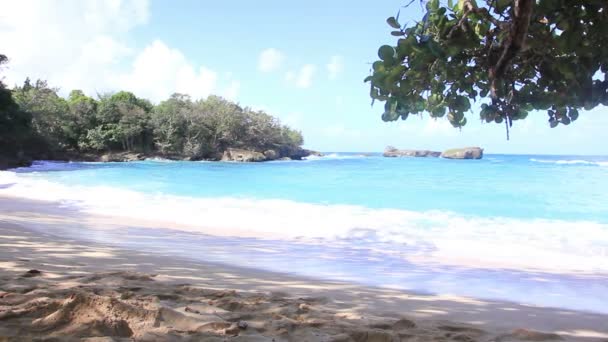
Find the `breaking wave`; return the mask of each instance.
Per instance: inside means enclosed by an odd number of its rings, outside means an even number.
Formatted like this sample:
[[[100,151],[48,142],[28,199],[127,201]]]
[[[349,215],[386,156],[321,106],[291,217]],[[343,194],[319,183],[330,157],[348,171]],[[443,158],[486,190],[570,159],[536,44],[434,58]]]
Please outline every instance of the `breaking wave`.
[[[540,163],[550,164],[567,165],[585,165],[604,166],[608,166],[608,161],[597,161],[579,160],[581,159],[573,160],[555,160],[541,159],[531,158],[530,161]]]

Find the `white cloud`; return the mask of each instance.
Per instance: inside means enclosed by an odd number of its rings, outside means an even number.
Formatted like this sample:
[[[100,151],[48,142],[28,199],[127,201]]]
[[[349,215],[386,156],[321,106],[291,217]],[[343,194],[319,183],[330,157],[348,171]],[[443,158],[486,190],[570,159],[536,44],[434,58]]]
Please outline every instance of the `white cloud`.
[[[118,88],[122,88],[133,92],[140,96],[148,98],[154,101],[159,101],[165,99],[175,92],[191,95],[194,98],[203,98],[207,96],[215,89],[218,77],[216,72],[201,66],[197,67],[188,61],[179,50],[170,48],[163,41],[157,40],[145,48],[135,59],[131,71],[125,74],[117,74],[111,82]]]
[[[3,46],[3,51],[11,60],[6,74],[9,85],[20,83],[27,77],[48,79],[51,83],[70,88],[86,88],[93,92],[93,85],[105,79],[107,66],[115,63],[121,58],[132,53],[123,40],[126,33],[135,26],[145,24],[149,16],[147,0],[119,1],[90,0],[53,2],[42,0],[3,2],[0,14],[0,40]]]
[[[312,79],[314,74],[316,70],[316,66],[311,64],[306,64],[300,68],[297,72],[289,71],[286,73],[285,78],[288,83],[293,83],[296,87],[301,88],[309,88],[312,84]]]
[[[11,59],[5,73],[8,86],[22,83],[25,77],[47,79],[52,86],[60,86],[64,96],[72,89],[80,89],[91,95],[108,91],[127,90],[153,101],[163,100],[175,92],[188,94],[195,98],[203,98],[218,88],[219,78],[216,72],[189,60],[179,49],[173,48],[157,39],[138,51],[127,44],[130,31],[136,26],[146,24],[149,16],[148,0],[67,0],[56,2],[43,0],[4,2],[0,14],[0,39],[3,53]],[[220,93],[227,98],[236,99],[241,83],[227,75],[226,80],[230,81]]]
[[[268,48],[268,49],[261,51],[258,62],[258,69],[263,72],[269,72],[277,70],[283,62],[285,57],[284,57],[283,53],[278,50],[274,48]]]
[[[339,74],[343,71],[344,67],[343,62],[343,58],[340,56],[332,56],[329,63],[326,65],[329,79],[332,80],[336,79]]]

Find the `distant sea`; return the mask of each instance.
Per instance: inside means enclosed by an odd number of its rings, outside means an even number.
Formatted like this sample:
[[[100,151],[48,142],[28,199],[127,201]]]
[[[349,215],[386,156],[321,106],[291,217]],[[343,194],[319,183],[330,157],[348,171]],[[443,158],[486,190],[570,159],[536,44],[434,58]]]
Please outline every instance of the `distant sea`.
[[[90,234],[59,229],[50,233],[75,236],[89,240],[190,258],[302,275],[420,291],[513,300],[535,304],[608,312],[608,157],[525,155],[487,155],[481,160],[451,160],[436,158],[384,158],[378,154],[329,153],[324,157],[312,157],[304,161],[282,161],[259,163],[188,162],[160,160],[124,163],[80,163],[36,162],[32,167],[0,172],[0,194],[59,201],[66,206],[90,213],[174,222],[201,227],[200,231],[128,228],[120,231],[100,230]],[[246,230],[265,234],[266,238],[218,237],[205,234],[205,227]]]

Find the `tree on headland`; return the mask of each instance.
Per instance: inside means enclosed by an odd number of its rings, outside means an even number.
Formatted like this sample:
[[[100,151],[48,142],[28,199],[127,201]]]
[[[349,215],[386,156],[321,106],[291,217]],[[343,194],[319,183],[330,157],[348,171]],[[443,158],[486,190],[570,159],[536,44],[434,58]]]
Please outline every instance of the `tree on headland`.
[[[24,143],[29,139],[31,132],[31,115],[19,108],[12,95],[12,91],[6,87],[0,77],[0,154],[9,155],[16,155],[22,151]],[[0,69],[9,59],[4,55],[0,53]]]
[[[51,151],[57,151],[66,148],[67,141],[65,124],[68,122],[68,104],[66,100],[57,95],[57,89],[49,87],[46,81],[38,80],[32,84],[28,77],[21,87],[15,87],[12,92],[13,97],[21,110],[31,115],[32,119],[32,130],[37,133],[37,137],[42,140]]]
[[[98,106],[98,102],[94,99],[85,95],[81,90],[74,90],[70,92],[68,99],[68,115],[67,122],[65,126],[66,134],[66,144],[72,149],[86,149],[88,145],[87,138],[88,128],[95,126],[97,121],[96,115]]]
[[[469,111],[473,102],[482,101],[480,118],[487,122],[505,123],[508,131],[514,120],[525,119],[530,111],[542,110],[547,112],[550,126],[567,125],[578,118],[580,109],[590,110],[600,104],[608,105],[608,0],[450,0],[446,1],[431,0],[423,2],[427,11],[421,19],[410,27],[399,23],[399,15],[387,19],[392,35],[399,38],[394,46],[384,45],[378,49],[379,60],[373,63],[371,75],[364,80],[371,85],[370,95],[373,100],[385,101],[383,121],[405,120],[411,114],[427,113],[434,118],[446,117],[454,127],[462,127],[468,122],[464,112]]]

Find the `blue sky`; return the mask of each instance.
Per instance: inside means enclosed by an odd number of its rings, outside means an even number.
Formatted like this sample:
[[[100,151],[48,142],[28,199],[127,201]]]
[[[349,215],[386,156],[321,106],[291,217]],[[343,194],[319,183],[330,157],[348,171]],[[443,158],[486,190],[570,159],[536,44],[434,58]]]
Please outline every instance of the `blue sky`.
[[[324,151],[380,151],[387,145],[409,148],[442,149],[455,146],[478,145],[493,153],[608,154],[605,132],[608,128],[608,108],[602,107],[581,114],[580,119],[568,127],[548,128],[546,113],[532,113],[527,120],[514,123],[511,141],[506,141],[504,125],[480,124],[474,109],[469,115],[469,124],[460,131],[451,127],[446,120],[411,117],[406,121],[384,123],[380,118],[382,103],[370,107],[369,86],[361,81],[369,73],[369,64],[377,59],[376,52],[379,45],[395,42],[384,19],[394,14],[406,1],[347,1],[343,0],[294,2],[270,0],[253,1],[237,0],[217,1],[77,0],[41,1],[5,1],[8,5],[0,16],[0,40],[12,63],[6,73],[8,84],[20,83],[25,76],[45,78],[66,93],[73,88],[79,88],[90,94],[125,89],[158,102],[175,91],[187,93],[196,98],[217,94],[236,100],[243,105],[265,110],[303,132],[307,147]],[[401,12],[402,23],[420,17],[421,7],[416,2]]]

